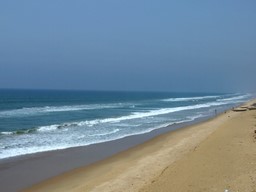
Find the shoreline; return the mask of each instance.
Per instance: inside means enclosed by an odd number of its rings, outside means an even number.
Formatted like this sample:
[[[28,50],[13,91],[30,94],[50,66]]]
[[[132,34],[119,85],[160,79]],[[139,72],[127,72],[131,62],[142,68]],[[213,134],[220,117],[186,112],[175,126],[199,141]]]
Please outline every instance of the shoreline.
[[[115,140],[84,146],[74,147],[65,149],[42,152],[18,156],[2,159],[0,161],[0,184],[2,190],[9,191],[19,191],[44,181],[76,169],[86,166],[90,166],[98,162],[111,157],[117,154],[142,144],[163,134],[177,131],[180,129],[184,129],[191,125],[201,123],[215,117],[200,118],[191,122],[187,122],[179,124],[170,125],[147,133],[129,136]],[[16,181],[14,186],[13,183],[14,179]]]
[[[192,126],[191,122],[182,124],[178,124],[174,126],[170,126],[153,131],[146,134],[131,136],[117,140],[104,143],[96,144],[87,146],[61,150],[39,153],[24,156],[0,161],[0,180],[2,188],[6,191],[14,191],[23,189],[32,186],[33,191],[34,190],[33,186],[41,186],[41,182],[46,183],[57,180],[76,171],[80,172],[81,169],[91,170],[92,169],[98,169],[93,167],[103,166],[106,162],[113,161],[110,159],[118,159],[119,156],[124,156],[131,153],[138,153],[135,151],[158,142],[166,137],[173,137],[180,133],[186,132],[194,127],[214,121],[214,119],[222,117],[225,114],[221,114],[216,117],[209,117],[209,119],[203,121],[202,119],[198,122],[194,121]],[[11,185],[14,180],[16,184],[15,186]],[[8,175],[12,177],[8,179]],[[26,175],[26,178],[21,176]],[[17,176],[17,179],[13,178]]]

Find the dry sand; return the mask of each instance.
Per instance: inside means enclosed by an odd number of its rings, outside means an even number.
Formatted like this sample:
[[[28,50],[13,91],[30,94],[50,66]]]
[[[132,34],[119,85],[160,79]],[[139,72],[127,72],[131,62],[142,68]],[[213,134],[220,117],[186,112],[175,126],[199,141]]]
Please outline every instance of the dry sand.
[[[40,183],[26,190],[27,191],[96,191],[102,192],[115,191],[137,191],[144,192],[157,191],[176,192],[225,191],[226,189],[232,192],[238,191],[245,192],[256,192],[256,132],[256,110],[247,110],[249,111],[237,112],[230,111],[211,120],[159,136],[145,143],[128,150],[120,153],[112,157],[89,166],[74,170]],[[249,105],[256,102],[252,101]]]

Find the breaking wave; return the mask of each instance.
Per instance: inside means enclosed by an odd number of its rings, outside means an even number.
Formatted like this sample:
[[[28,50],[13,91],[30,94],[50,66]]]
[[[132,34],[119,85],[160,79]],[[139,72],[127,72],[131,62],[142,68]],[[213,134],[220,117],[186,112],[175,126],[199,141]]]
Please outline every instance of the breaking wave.
[[[225,101],[223,102],[228,101],[233,101],[242,100],[246,99],[252,95],[249,94],[245,94],[247,95],[242,95],[228,98],[218,99],[217,101],[222,102]]]
[[[49,125],[45,126],[41,126],[37,128],[28,129],[24,130],[20,130],[12,132],[1,132],[0,134],[5,135],[20,134],[24,134],[38,132],[49,132],[65,128],[72,128],[84,126],[91,127],[99,124],[110,123],[118,123],[122,121],[126,121],[129,120],[146,118],[156,116],[182,111],[189,110],[204,108],[215,106],[218,106],[223,105],[228,103],[226,102],[208,102],[210,103],[201,104],[186,106],[170,108],[159,109],[147,111],[145,112],[134,112],[129,115],[124,116],[116,117],[101,119],[89,120],[85,121],[75,122],[66,123]]]
[[[34,107],[17,109],[12,110],[0,111],[0,118],[20,117],[28,116],[32,116],[45,113],[62,112],[76,111],[87,110],[107,109],[110,108],[118,108],[126,106],[129,106],[134,107],[134,105],[132,104],[124,104],[118,103],[116,104],[99,104],[83,105],[63,106],[54,106]]]
[[[203,96],[201,97],[191,97],[177,98],[172,98],[164,99],[161,101],[172,102],[187,101],[191,101],[195,100],[195,101],[199,100],[210,99],[218,98],[221,96]]]

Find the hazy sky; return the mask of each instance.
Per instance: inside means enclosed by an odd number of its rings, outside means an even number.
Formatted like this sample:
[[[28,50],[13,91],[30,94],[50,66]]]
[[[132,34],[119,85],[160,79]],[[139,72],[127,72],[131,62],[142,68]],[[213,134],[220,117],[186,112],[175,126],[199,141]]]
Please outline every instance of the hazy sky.
[[[223,92],[256,90],[256,0],[203,0],[199,1],[183,0],[158,0],[152,1],[146,0],[43,0],[0,0],[0,88],[32,88],[110,90],[146,90],[169,91],[200,91]]]

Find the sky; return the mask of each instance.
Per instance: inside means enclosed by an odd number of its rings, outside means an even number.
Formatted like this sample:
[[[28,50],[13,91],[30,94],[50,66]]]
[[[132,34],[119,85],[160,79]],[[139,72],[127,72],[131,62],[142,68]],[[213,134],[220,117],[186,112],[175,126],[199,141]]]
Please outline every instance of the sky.
[[[39,1],[33,0],[0,0],[0,88],[53,89],[111,90],[156,91],[214,92],[241,92],[256,91],[256,0],[198,0],[194,1],[186,0],[154,0],[47,0]]]

